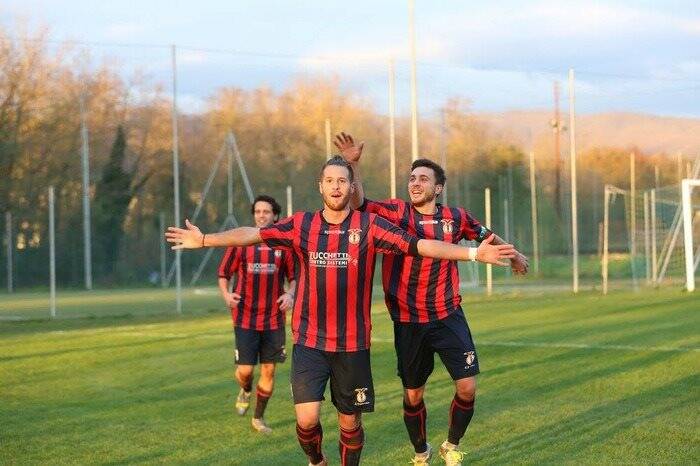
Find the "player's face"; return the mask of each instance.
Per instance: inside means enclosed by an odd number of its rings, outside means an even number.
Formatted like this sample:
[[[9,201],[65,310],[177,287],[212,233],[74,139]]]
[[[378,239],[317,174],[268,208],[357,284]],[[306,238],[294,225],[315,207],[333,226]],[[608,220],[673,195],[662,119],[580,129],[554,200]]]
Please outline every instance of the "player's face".
[[[431,168],[425,167],[416,167],[411,173],[408,183],[408,188],[410,200],[413,205],[419,207],[434,201],[436,197],[442,190],[442,185],[436,185],[434,172]]]
[[[273,208],[271,204],[265,201],[257,201],[254,206],[254,210],[253,214],[256,227],[261,228],[271,225],[275,220],[275,216],[273,212]]]
[[[340,166],[330,165],[325,168],[319,184],[319,189],[322,196],[325,207],[331,210],[338,211],[344,210],[349,203],[351,194],[354,192],[354,187],[349,179],[349,172],[347,168]]]

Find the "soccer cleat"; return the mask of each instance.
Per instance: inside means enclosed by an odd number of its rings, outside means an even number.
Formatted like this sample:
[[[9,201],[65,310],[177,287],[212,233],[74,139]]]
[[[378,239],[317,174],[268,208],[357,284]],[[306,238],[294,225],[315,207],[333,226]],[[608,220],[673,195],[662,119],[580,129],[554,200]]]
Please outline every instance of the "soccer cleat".
[[[251,392],[245,392],[242,387],[237,397],[235,406],[237,411],[238,415],[243,416],[247,411],[249,407],[250,403]]]
[[[416,453],[413,459],[411,459],[410,463],[416,465],[421,466],[428,465],[432,455],[432,448],[428,442],[426,451],[422,453]]]
[[[328,466],[328,464],[327,460],[324,456],[321,462],[317,463],[318,464],[309,463],[309,466]]]
[[[266,434],[270,434],[273,430],[268,426],[267,426],[265,422],[262,418],[258,419],[256,418],[252,418],[251,422],[253,429],[260,433]]]
[[[458,450],[456,450],[456,446],[450,444],[446,441],[440,446],[440,450],[439,452],[441,457],[445,462],[446,466],[462,466],[462,461],[464,457],[464,453]]]

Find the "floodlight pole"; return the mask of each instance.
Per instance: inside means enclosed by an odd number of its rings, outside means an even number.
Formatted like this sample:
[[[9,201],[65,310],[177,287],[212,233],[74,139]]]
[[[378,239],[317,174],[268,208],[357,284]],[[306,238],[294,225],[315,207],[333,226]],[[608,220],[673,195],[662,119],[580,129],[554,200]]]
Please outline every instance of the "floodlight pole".
[[[181,227],[180,210],[179,173],[178,122],[177,121],[178,112],[177,105],[177,78],[176,45],[171,45],[172,65],[172,142],[174,190],[174,222],[176,226]],[[181,250],[177,249],[175,259],[176,281],[176,310],[178,314],[182,314],[182,289]]]
[[[331,122],[329,118],[325,118],[325,133],[326,147],[326,151],[327,159],[330,159],[332,155],[331,142]]]
[[[82,92],[79,97],[79,102],[81,121],[81,137],[82,147],[81,154],[82,176],[82,186],[83,194],[82,198],[83,216],[84,254],[84,270],[85,288],[92,291],[92,276],[91,243],[91,222],[90,199],[89,170],[89,139],[84,98]]]
[[[445,109],[443,108],[440,112],[440,142],[441,164],[443,169],[446,174],[447,171],[447,164],[446,141],[446,120]],[[447,196],[447,186],[444,184],[442,194],[442,202],[444,205],[448,205]]]
[[[631,193],[630,206],[631,213],[630,222],[630,227],[633,233],[631,240],[631,251],[633,258],[636,254],[636,234],[635,236],[636,228],[636,201],[635,164],[635,157],[633,151],[630,154],[630,195]]]
[[[418,123],[417,100],[416,56],[415,23],[415,0],[409,0],[408,4],[409,16],[409,34],[411,58],[411,137],[411,146],[412,162],[418,158]]]
[[[538,226],[537,197],[535,163],[534,152],[530,150],[529,159],[530,163],[529,165],[531,194],[531,211],[532,231],[533,253],[533,268],[535,275],[539,275],[539,249]]]
[[[227,157],[227,215],[229,216],[233,214],[233,151],[227,141],[231,139],[227,137],[224,143],[225,148]]]
[[[572,236],[573,270],[573,292],[577,294],[579,287],[579,270],[578,237],[577,200],[576,154],[575,135],[575,101],[574,78],[574,69],[569,69],[569,106],[570,128],[570,152],[571,174],[571,214]]]
[[[167,255],[166,243],[159,234],[160,254],[160,279],[162,288],[166,288],[167,284],[166,269],[167,269],[166,262],[166,253]],[[164,212],[159,212],[159,231],[161,235],[165,230],[165,216]]]
[[[292,216],[293,212],[293,208],[292,201],[293,203],[292,194],[292,187],[293,186],[289,185],[286,188],[286,197],[287,211],[287,215],[288,217]]]
[[[650,219],[651,227],[651,274],[653,284],[657,283],[658,273],[657,242],[657,233],[656,210],[656,189],[652,189],[650,193],[650,213],[651,221]]]
[[[389,62],[389,144],[390,166],[390,196],[392,199],[396,198],[396,155],[395,120],[395,65],[392,57]]]
[[[651,282],[651,277],[650,238],[650,208],[649,195],[648,191],[644,191],[643,196],[644,212],[643,210],[644,224],[644,250],[645,260],[646,282],[648,286]]]
[[[13,293],[13,253],[14,247],[13,243],[12,226],[12,215],[10,211],[5,211],[5,231],[7,258],[6,268],[7,274],[7,289],[8,293]]]
[[[484,194],[485,202],[485,218],[486,228],[491,228],[491,195],[490,188],[485,188]],[[487,295],[490,296],[492,295],[493,284],[492,269],[492,264],[486,264],[486,277]]]
[[[55,199],[54,186],[49,186],[48,195],[49,221],[50,271],[50,316],[54,319],[56,316],[56,264],[55,255],[56,251],[55,242]]]
[[[604,211],[603,234],[603,247],[602,270],[602,279],[603,293],[605,296],[608,292],[608,272],[609,250],[609,202],[611,193],[610,186],[606,183],[604,190]]]

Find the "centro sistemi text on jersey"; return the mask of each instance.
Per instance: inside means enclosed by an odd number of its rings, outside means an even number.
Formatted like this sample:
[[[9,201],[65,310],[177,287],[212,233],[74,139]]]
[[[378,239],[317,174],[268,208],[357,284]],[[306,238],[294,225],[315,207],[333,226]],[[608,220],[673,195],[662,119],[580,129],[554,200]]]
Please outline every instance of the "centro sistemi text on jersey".
[[[355,262],[350,254],[345,252],[335,252],[313,251],[308,251],[309,261],[309,265],[317,267],[326,267],[347,268],[348,265]]]

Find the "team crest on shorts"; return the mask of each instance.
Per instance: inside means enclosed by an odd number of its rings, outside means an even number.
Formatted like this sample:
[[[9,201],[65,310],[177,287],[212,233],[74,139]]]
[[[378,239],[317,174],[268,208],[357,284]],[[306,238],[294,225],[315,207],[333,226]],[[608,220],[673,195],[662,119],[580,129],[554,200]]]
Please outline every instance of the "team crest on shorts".
[[[443,232],[446,234],[450,234],[453,232],[453,228],[454,220],[452,219],[443,219],[441,220]]]
[[[367,395],[366,393],[368,389],[366,388],[356,388],[355,391],[356,402],[355,404],[356,406],[360,405],[367,404]]]
[[[360,235],[362,231],[361,229],[349,229],[348,232],[348,239],[351,244],[358,244],[360,241]]]
[[[469,351],[465,353],[464,352],[465,358],[465,360],[468,367],[472,366],[476,358],[475,353],[474,351]]]

